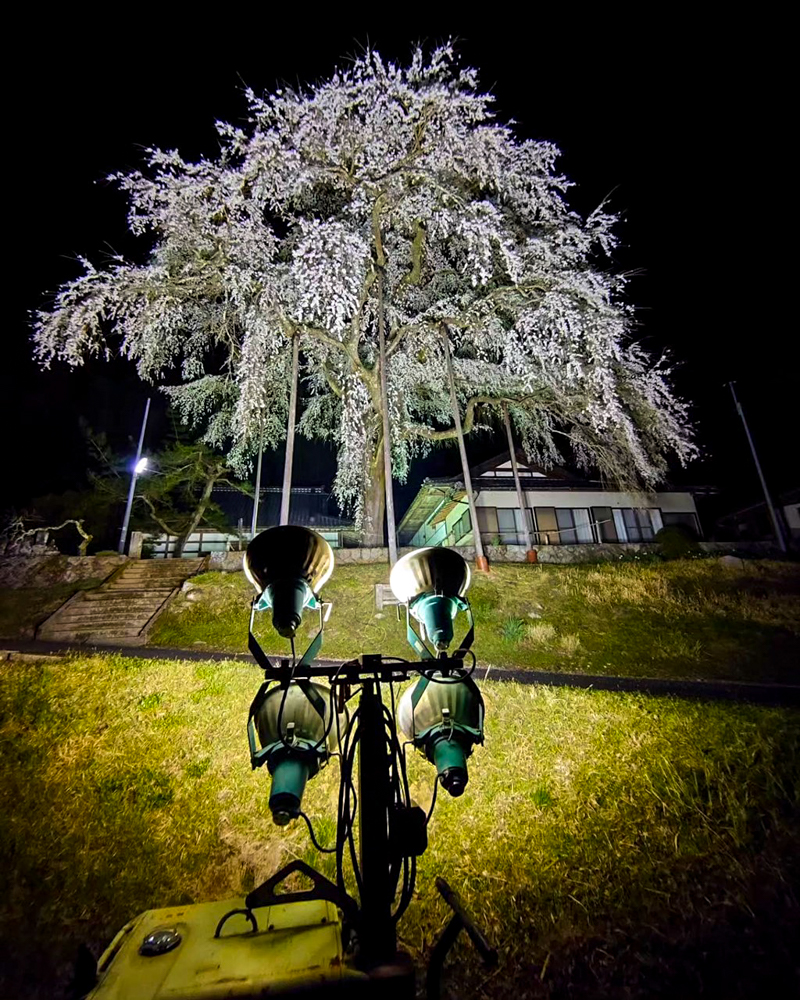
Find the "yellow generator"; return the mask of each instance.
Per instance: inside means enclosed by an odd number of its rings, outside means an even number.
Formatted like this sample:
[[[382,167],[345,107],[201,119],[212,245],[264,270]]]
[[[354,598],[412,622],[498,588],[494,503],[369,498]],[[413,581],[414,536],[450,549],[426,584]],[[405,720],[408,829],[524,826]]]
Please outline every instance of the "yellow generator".
[[[120,930],[97,964],[98,984],[88,996],[93,1000],[213,1000],[302,994],[311,997],[359,996],[368,985],[370,977],[345,963],[340,917],[336,906],[325,900],[297,901],[249,912],[244,899],[231,900],[145,911]]]

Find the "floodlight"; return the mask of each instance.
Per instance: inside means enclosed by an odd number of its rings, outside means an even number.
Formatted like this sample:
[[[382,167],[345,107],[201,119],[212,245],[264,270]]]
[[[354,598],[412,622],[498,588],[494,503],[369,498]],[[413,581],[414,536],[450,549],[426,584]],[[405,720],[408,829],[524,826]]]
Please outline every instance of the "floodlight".
[[[442,547],[428,547],[415,550],[401,558],[392,569],[390,576],[390,586],[395,597],[402,603],[407,605],[412,616],[422,624],[428,637],[438,651],[446,651],[453,639],[453,621],[459,610],[468,608],[464,596],[470,585],[470,573],[469,566],[460,554],[453,549]]]
[[[397,717],[398,726],[408,740],[414,743],[437,768],[438,777],[445,789],[454,797],[461,796],[468,781],[466,758],[471,755],[473,744],[483,742],[484,704],[476,684],[467,673],[434,671],[424,675],[404,693],[398,706]]]
[[[137,476],[141,474],[145,471],[148,466],[149,459],[145,456],[139,459],[135,466],[134,471]]]
[[[281,525],[266,530],[257,535],[248,545],[244,560],[245,575],[260,595],[256,610],[272,609],[273,624],[277,632],[285,638],[293,638],[300,624],[304,607],[318,607],[317,594],[332,573],[334,562],[333,552],[327,541],[314,531],[300,526]]]
[[[336,717],[332,702],[332,692],[327,686],[304,680],[292,680],[278,686],[264,685],[251,706],[248,728],[251,750],[251,760],[254,768],[266,763],[272,778],[269,806],[276,824],[285,825],[299,815],[305,785],[327,760],[329,754],[337,749],[339,739],[347,730],[348,720],[346,710]],[[254,733],[257,732],[262,749],[256,750]]]

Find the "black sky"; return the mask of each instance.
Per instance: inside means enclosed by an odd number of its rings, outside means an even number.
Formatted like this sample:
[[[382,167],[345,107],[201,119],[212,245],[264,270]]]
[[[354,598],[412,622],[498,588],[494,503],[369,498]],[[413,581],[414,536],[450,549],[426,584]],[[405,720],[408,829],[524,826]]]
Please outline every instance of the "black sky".
[[[190,29],[163,24],[157,9],[133,12],[117,26],[88,17],[23,23],[12,42],[17,59],[7,94],[10,174],[6,187],[7,248],[13,264],[0,387],[6,433],[4,507],[79,483],[85,462],[77,418],[83,416],[120,448],[135,435],[147,392],[124,362],[93,363],[74,374],[61,367],[42,374],[31,361],[27,312],[46,302],[46,293],[77,274],[78,253],[100,263],[107,251],[141,254],[125,230],[125,200],[101,179],[111,171],[138,167],[142,146],[178,147],[187,158],[215,152],[214,120],[244,118],[243,84],[258,90],[322,78],[368,40],[388,58],[406,59],[413,41],[457,35],[464,62],[479,67],[483,84],[495,92],[499,117],[516,119],[519,134],[554,141],[564,153],[559,167],[577,184],[569,199],[574,208],[587,213],[611,192],[611,206],[624,216],[617,267],[645,271],[631,286],[631,297],[640,308],[641,337],[652,351],[669,350],[681,366],[676,380],[681,393],[693,401],[700,441],[709,454],[675,480],[715,484],[727,490],[732,504],[758,498],[758,485],[725,382],[735,378],[768,474],[777,491],[800,483],[798,464],[796,334],[791,314],[794,201],[787,149],[791,141],[787,25],[763,20],[745,23],[658,10],[645,15],[583,17],[575,7],[549,18],[532,8],[484,7],[484,19],[406,23],[407,9],[398,5],[390,26],[319,19],[309,9],[292,21],[276,25],[273,12],[197,11]],[[310,447],[297,467],[303,485],[330,481],[334,463],[324,449]],[[451,450],[413,476],[458,466]],[[148,442],[154,448],[166,428],[157,417]],[[467,445],[478,459],[494,448],[486,441]],[[268,477],[280,468],[279,454],[268,466]]]

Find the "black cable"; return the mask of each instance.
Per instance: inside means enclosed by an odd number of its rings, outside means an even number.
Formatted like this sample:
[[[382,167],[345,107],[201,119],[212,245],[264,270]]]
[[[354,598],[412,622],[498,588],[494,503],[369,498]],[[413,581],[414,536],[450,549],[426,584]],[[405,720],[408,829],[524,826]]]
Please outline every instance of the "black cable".
[[[438,774],[435,780],[433,793],[430,807],[426,817],[426,828],[429,823],[436,803],[437,795],[439,785]]]
[[[308,828],[310,838],[315,848],[322,853],[336,853],[337,847],[329,848],[322,847],[317,841],[311,821],[305,812],[300,811],[299,815],[303,818]]]
[[[344,847],[347,840],[349,819],[344,808],[349,804],[349,794],[351,778],[348,766],[349,740],[355,729],[359,709],[355,710],[343,743],[339,719],[337,712],[337,733],[341,750],[340,763],[340,776],[339,797],[337,815],[337,855],[336,859],[337,871],[337,884],[342,891],[346,891],[344,880]]]

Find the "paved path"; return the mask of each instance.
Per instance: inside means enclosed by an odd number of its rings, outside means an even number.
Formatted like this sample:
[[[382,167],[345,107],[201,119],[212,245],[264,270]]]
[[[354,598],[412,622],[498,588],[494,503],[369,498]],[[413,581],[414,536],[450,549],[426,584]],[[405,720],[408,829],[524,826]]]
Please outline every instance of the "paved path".
[[[489,667],[479,665],[474,673],[477,680],[513,681],[525,684],[539,684],[625,692],[637,692],[655,695],[673,695],[678,697],[749,702],[787,706],[800,706],[800,685],[718,681],[681,680],[654,678],[634,678]],[[51,642],[36,640],[16,641],[0,639],[0,660],[16,653],[31,655],[55,655],[67,653],[114,653],[137,658],[206,661],[232,660],[253,663],[254,672],[260,672],[250,653],[228,653],[204,649],[179,649]],[[341,661],[320,660],[324,663],[337,663]]]

